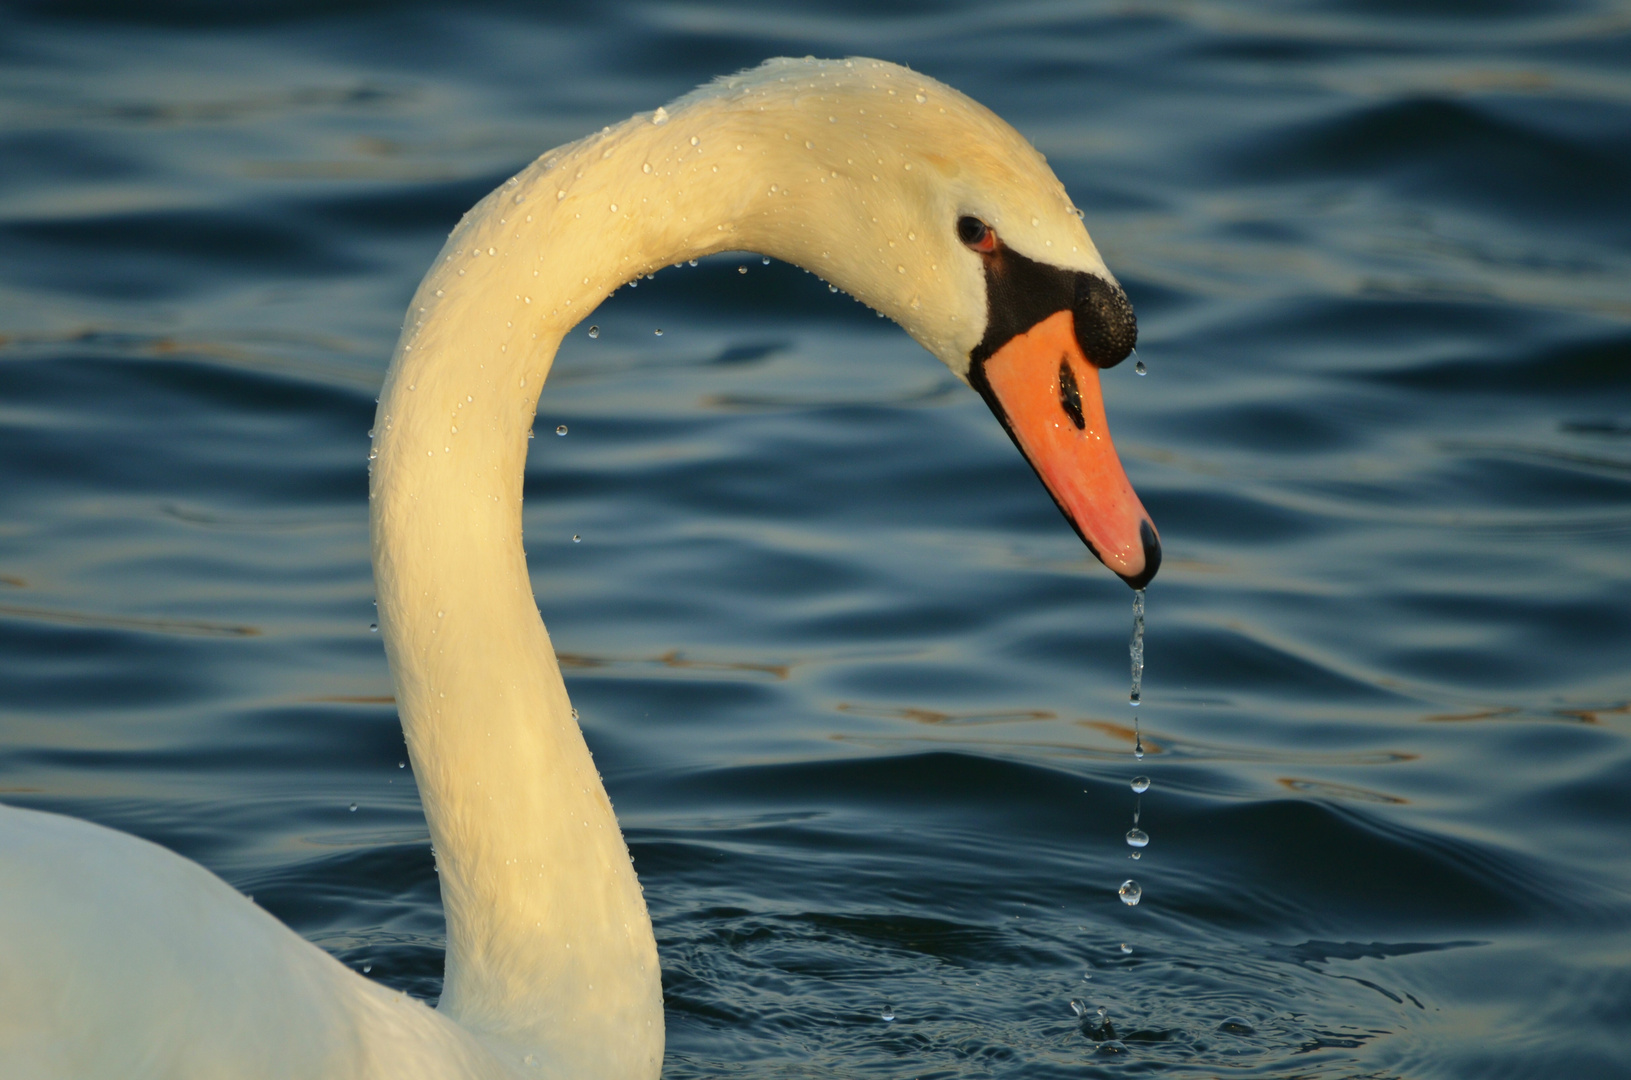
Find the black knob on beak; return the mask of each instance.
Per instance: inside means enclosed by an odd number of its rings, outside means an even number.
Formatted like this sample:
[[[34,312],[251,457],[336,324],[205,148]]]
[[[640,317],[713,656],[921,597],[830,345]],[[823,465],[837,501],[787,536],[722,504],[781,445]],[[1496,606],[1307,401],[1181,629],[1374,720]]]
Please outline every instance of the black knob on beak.
[[[1137,341],[1137,327],[1136,318],[1127,297],[1120,287],[1092,274],[1078,272],[1075,276],[1073,311],[1077,341],[1087,359],[1100,369],[1112,368],[1132,353]]]

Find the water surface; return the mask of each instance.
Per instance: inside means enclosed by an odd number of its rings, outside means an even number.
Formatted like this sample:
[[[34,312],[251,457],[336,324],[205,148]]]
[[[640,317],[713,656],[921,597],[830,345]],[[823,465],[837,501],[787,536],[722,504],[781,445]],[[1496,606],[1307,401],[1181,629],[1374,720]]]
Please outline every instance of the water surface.
[[[195,858],[368,977],[434,1000],[444,945],[436,878],[372,617],[364,467],[375,394],[411,290],[462,210],[544,150],[773,54],[876,55],[909,64],[988,103],[1047,153],[1139,312],[1145,378],[1123,364],[1104,379],[1117,445],[1167,547],[1149,598],[1140,762],[1127,696],[1130,593],[1088,556],[981,402],[895,328],[791,266],[722,256],[623,291],[567,340],[544,395],[529,467],[526,531],[535,589],[650,899],[666,977],[670,1076],[1619,1077],[1631,1070],[1631,672],[1631,8],[1615,3],[825,5],[587,3],[542,15],[522,5],[106,4],[11,4],[0,21],[0,798],[125,828]],[[1122,1055],[1073,1013],[1105,1007]],[[1126,845],[1141,772],[1142,858]]]

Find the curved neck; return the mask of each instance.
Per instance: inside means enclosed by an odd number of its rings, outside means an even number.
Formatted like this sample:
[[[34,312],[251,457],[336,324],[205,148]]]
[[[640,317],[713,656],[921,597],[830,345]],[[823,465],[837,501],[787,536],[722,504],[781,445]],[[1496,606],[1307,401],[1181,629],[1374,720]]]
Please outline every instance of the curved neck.
[[[820,265],[797,215],[771,212],[786,185],[819,182],[814,161],[790,166],[782,130],[769,131],[762,115],[701,124],[698,106],[663,124],[644,117],[547,155],[481,202],[463,219],[419,289],[381,393],[371,458],[371,529],[379,615],[400,713],[438,863],[449,938],[441,1008],[517,1064],[531,1054],[565,1077],[656,1078],[664,1044],[660,975],[650,921],[609,801],[574,718],[555,656],[535,604],[522,544],[522,477],[537,398],[562,336],[617,286],[658,267],[713,251],[746,248]]]

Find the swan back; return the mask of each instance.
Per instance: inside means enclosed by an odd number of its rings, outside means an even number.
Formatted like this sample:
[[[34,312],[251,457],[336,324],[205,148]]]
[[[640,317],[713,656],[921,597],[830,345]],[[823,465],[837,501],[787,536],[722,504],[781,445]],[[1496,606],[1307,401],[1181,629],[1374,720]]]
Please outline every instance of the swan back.
[[[357,976],[197,864],[146,841],[70,817],[0,806],[0,934],[6,945],[0,968],[0,1074],[11,1080],[72,1077],[76,1080],[259,1080],[346,1077],[355,1080],[440,1080],[513,1076],[470,1035],[417,1001]]]

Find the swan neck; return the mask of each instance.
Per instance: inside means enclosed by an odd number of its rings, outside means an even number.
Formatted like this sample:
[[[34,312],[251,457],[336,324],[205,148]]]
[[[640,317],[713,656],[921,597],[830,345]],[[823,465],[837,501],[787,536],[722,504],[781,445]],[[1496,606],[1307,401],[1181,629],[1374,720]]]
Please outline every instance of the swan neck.
[[[937,248],[911,248],[917,235],[886,216],[915,178],[909,162],[883,182],[863,125],[830,125],[829,107],[812,97],[788,96],[776,109],[722,92],[625,123],[544,155],[474,207],[458,225],[416,293],[382,390],[371,455],[370,518],[379,615],[400,715],[436,856],[447,926],[447,960],[441,1008],[503,1053],[523,1062],[529,1053],[571,1077],[657,1078],[663,1047],[661,982],[650,919],[610,802],[584,741],[535,601],[522,544],[522,487],[538,396],[563,336],[618,286],[661,267],[726,249],[755,251],[803,265],[907,325],[956,325],[957,316],[919,310],[915,285],[939,271]]]

